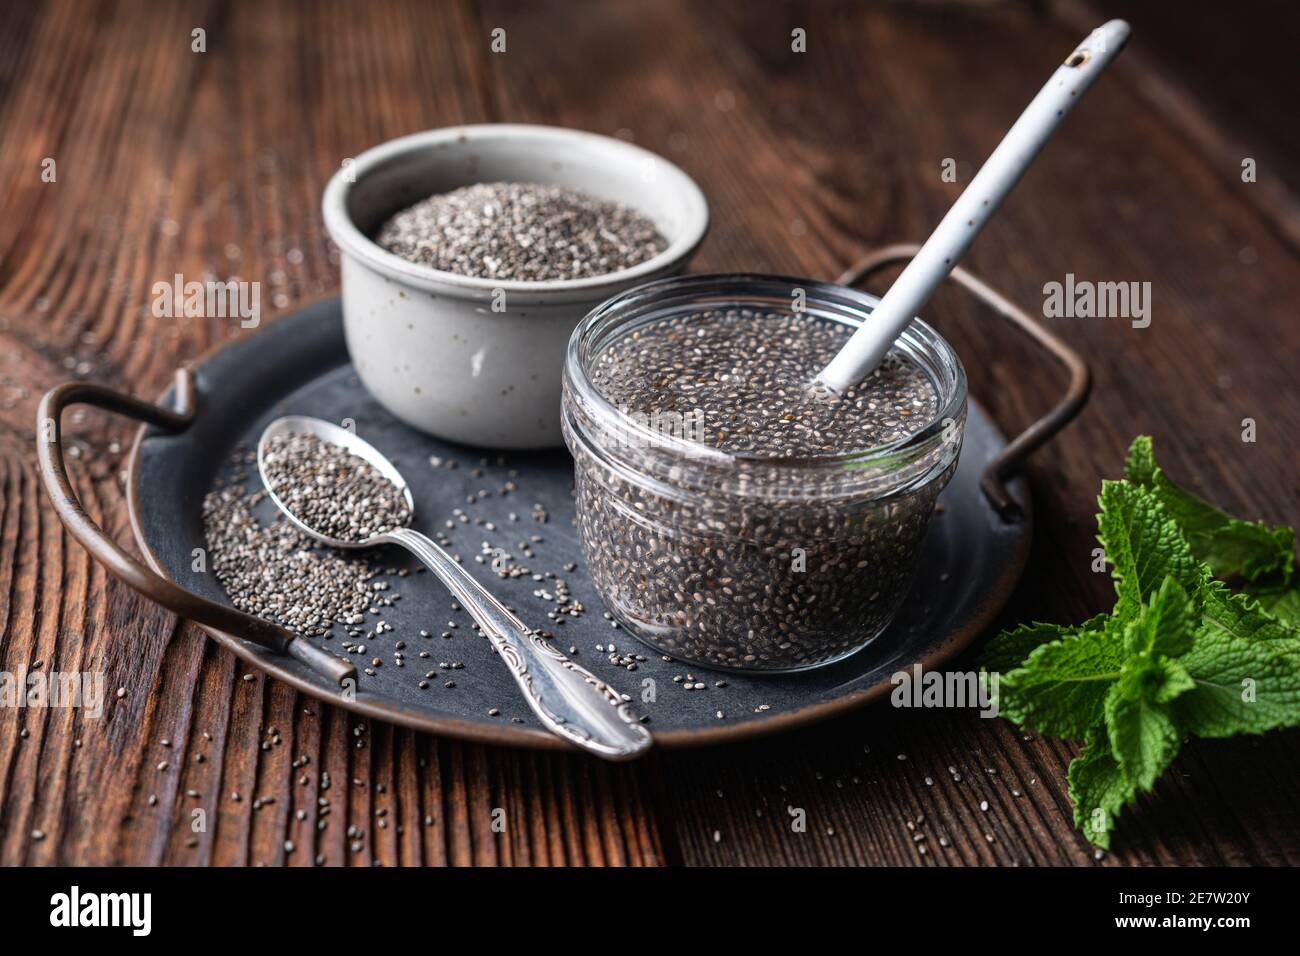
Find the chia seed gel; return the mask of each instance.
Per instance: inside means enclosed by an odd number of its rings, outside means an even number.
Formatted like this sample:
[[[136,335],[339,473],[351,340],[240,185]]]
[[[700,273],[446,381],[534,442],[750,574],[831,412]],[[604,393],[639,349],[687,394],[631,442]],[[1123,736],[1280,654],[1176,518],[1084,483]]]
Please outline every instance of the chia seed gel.
[[[640,212],[617,203],[600,200],[573,189],[538,184],[497,182],[471,185],[443,194],[436,194],[394,215],[379,228],[375,241],[386,250],[409,261],[443,271],[481,278],[522,281],[552,281],[599,276],[629,268],[662,253],[669,244],[651,221]]]
[[[677,659],[725,669],[791,671],[827,663],[861,648],[885,628],[908,592],[926,527],[937,496],[955,468],[956,454],[942,446],[906,460],[856,466],[833,459],[909,438],[933,423],[943,403],[932,375],[897,350],[867,379],[841,395],[814,395],[808,385],[851,335],[851,327],[806,313],[726,308],[659,319],[618,337],[590,357],[585,370],[591,387],[623,416],[681,441],[669,445],[653,440],[611,442],[585,423],[571,382],[566,384],[566,437],[576,462],[577,523],[590,574],[610,609],[637,637]]]
[[[893,351],[866,381],[837,396],[812,394],[808,385],[848,339],[850,330],[841,324],[788,313],[752,315],[733,311],[673,318],[622,339],[601,354],[591,379],[607,401],[645,419],[657,415],[661,421],[678,414],[703,426],[695,439],[713,448],[749,456],[775,458],[844,453],[868,449],[907,437],[931,420],[937,412],[937,391],[925,372]]]

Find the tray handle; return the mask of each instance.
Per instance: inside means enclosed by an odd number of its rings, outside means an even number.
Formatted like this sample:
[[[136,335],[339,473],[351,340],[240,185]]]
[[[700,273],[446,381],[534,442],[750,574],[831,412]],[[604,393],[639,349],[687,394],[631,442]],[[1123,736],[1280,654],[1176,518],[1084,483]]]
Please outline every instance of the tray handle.
[[[1092,384],[1091,372],[1083,358],[1061,339],[1000,293],[962,267],[955,267],[950,277],[1058,360],[1068,371],[1070,378],[1065,394],[1049,411],[1014,438],[984,469],[981,480],[983,494],[1005,520],[1017,520],[1021,515],[1021,509],[1006,487],[1006,481],[1017,472],[1031,453],[1046,443],[1077,415],[1087,400]],[[911,259],[921,248],[918,244],[896,244],[873,251],[854,264],[836,280],[839,285],[853,286],[887,265]]]
[[[354,666],[278,625],[230,607],[207,600],[162,577],[122,550],[88,515],[77,498],[67,474],[61,443],[61,415],[72,404],[85,404],[136,419],[172,433],[183,431],[193,419],[195,408],[194,374],[188,367],[176,372],[177,409],[173,411],[93,383],[73,382],[53,387],[41,400],[37,416],[37,442],[40,475],[48,495],[64,525],[87,550],[114,575],[150,599],[181,616],[295,658],[320,675],[337,684],[356,674]]]

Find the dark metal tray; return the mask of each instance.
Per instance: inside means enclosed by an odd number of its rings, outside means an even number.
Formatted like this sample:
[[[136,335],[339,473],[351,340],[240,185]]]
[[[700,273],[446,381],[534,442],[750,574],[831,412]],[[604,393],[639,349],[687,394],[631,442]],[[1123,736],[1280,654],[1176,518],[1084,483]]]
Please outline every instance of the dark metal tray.
[[[414,573],[416,562],[395,549],[365,555],[377,567],[411,570],[409,576],[388,578],[402,599],[382,615],[396,630],[368,640],[364,663],[377,656],[385,662],[373,674],[353,673],[326,649],[342,653],[338,638],[306,640],[235,610],[212,574],[192,570],[194,549],[205,547],[199,507],[214,483],[243,474],[252,489],[260,486],[253,466],[229,463],[239,445],[251,448],[269,420],[292,413],[354,423],[359,434],[397,463],[412,487],[420,531],[446,531],[467,568],[533,626],[545,626],[593,672],[630,696],[660,746],[690,746],[750,737],[827,718],[889,693],[891,675],[916,663],[935,668],[974,640],[1002,607],[1022,572],[1031,537],[1030,500],[1023,480],[1002,481],[1023,455],[1044,441],[1077,411],[1087,393],[1087,369],[1026,317],[982,287],[974,291],[1018,325],[1027,324],[1075,373],[1070,396],[1011,446],[972,400],[961,458],[924,542],[921,572],[895,623],[868,648],[837,664],[798,675],[750,677],[666,661],[603,617],[603,605],[586,575],[573,524],[572,463],[566,451],[506,454],[444,443],[406,427],[381,408],[357,382],[347,358],[338,300],[322,301],[272,322],[254,335],[232,341],[183,372],[156,407],[90,384],[69,383],[47,394],[39,415],[53,439],[41,444],[42,475],[67,527],[115,574],[159,602],[200,623],[215,640],[249,662],[307,693],[376,718],[463,738],[529,747],[560,748],[568,745],[539,728],[503,664],[432,575]],[[80,401],[144,419],[127,467],[131,525],[149,569],[121,551],[91,523],[72,493],[59,449],[58,422],[63,407]],[[554,628],[545,617],[550,604],[532,593],[551,584],[524,577],[504,581],[473,559],[485,540],[514,552],[533,535],[542,536],[529,567],[563,576],[588,612]],[[454,507],[496,525],[493,533],[472,522],[443,528]],[[607,660],[611,640],[621,653],[645,655],[634,672]],[[894,248],[863,264],[852,279],[911,250]],[[674,678],[689,673],[707,689],[686,691]],[[394,644],[405,640],[406,667],[393,667]],[[433,455],[460,462],[456,469],[430,465]],[[499,494],[513,469],[518,491]],[[482,488],[493,493],[470,506],[465,499]],[[532,517],[535,503],[550,513],[546,524]],[[427,670],[439,671],[425,689],[417,687]],[[462,662],[464,668],[444,672],[441,663]]]

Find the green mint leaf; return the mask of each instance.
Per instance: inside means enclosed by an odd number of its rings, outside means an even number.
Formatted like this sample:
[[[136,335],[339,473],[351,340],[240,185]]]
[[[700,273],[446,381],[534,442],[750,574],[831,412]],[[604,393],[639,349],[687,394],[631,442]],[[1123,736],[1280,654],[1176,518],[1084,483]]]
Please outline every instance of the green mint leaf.
[[[1148,655],[1139,655],[1130,658],[1124,665],[1121,676],[1114,689],[1118,695],[1129,701],[1147,700],[1159,704],[1167,703],[1196,685],[1187,670],[1176,660]]]
[[[1112,685],[1105,700],[1105,722],[1111,750],[1125,778],[1139,790],[1148,790],[1173,760],[1181,744],[1182,736],[1165,706],[1146,693],[1130,694],[1127,680]],[[1144,685],[1147,681],[1162,682],[1161,667],[1157,663],[1139,677]]]
[[[1125,629],[1125,650],[1132,655],[1159,655],[1177,657],[1191,648],[1193,633],[1193,605],[1186,592],[1172,576],[1167,576],[1149,603],[1143,606],[1138,616]]]
[[[1195,688],[1195,682],[1174,656],[1185,654],[1192,646],[1192,601],[1171,575],[1166,577],[1155,594],[1134,620],[1125,625],[1125,646],[1128,656],[1119,679],[1109,688],[1104,707],[1106,728],[1111,750],[1126,778],[1139,790],[1148,790],[1177,754],[1183,736],[1167,708],[1171,701]]]
[[[988,642],[979,661],[981,667],[990,672],[1008,672],[1022,665],[1034,649],[1046,643],[1056,641],[1088,631],[1103,629],[1107,615],[1101,614],[1080,625],[1068,626],[1045,623],[1029,623],[1000,633]]]
[[[1248,587],[1245,592],[1255,598],[1263,611],[1277,621],[1293,628],[1300,628],[1300,584],[1294,584],[1288,587],[1275,586],[1267,587]]]
[[[1166,577],[1172,577],[1186,592],[1194,594],[1205,575],[1203,568],[1192,555],[1187,542],[1178,526],[1151,492],[1140,486],[1126,481],[1104,481],[1099,499],[1102,511],[1098,517],[1099,539],[1112,566],[1119,600],[1115,613],[1121,616],[1131,615],[1159,589]]]
[[[1154,459],[1153,442],[1150,436],[1144,435],[1139,435],[1132,440],[1125,464],[1125,478],[1132,482],[1149,488],[1154,479],[1156,473],[1159,469]]]
[[[1195,684],[1190,690],[1180,694],[1170,705],[1175,722],[1185,731],[1203,737],[1218,738],[1250,733],[1255,734],[1278,728],[1300,725],[1300,652],[1293,637],[1276,635],[1290,632],[1268,617],[1253,604],[1234,618],[1226,615],[1207,621],[1195,639],[1191,650],[1178,660]],[[1207,606],[1207,612],[1233,610],[1239,595],[1228,595],[1228,599]]]
[[[1131,445],[1125,467],[1125,478],[1154,493],[1189,538],[1204,536],[1228,524],[1233,519],[1227,513],[1170,482],[1155,462],[1152,440],[1149,436],[1137,436]]]
[[[1209,565],[1213,574],[1218,577],[1231,577],[1238,574],[1250,583],[1274,578],[1286,583],[1291,582],[1295,566],[1295,536],[1291,528],[1279,526],[1271,528],[1261,523],[1230,519],[1227,524],[1203,536],[1188,537],[1194,553]]]
[[[1227,577],[1239,575],[1252,583],[1272,576],[1285,584],[1290,582],[1295,566],[1295,538],[1292,529],[1281,526],[1271,528],[1263,523],[1238,520],[1209,503],[1174,484],[1156,464],[1150,436],[1138,436],[1130,448],[1125,470],[1128,480],[1152,492],[1185,535],[1194,555],[1207,563],[1215,576]]]
[[[1265,642],[1278,653],[1300,655],[1300,629],[1265,611],[1261,604],[1248,595],[1233,593],[1220,581],[1206,581],[1200,589],[1202,609],[1201,627],[1212,634],[1252,642]]]
[[[1090,728],[1102,721],[1107,690],[1120,676],[1125,658],[1122,636],[1113,625],[1101,631],[1082,632],[1040,646],[1032,652],[1022,667],[1004,674],[999,682],[998,705],[1001,714],[1030,729],[1060,737],[1082,739]]]
[[[1186,669],[1179,661],[1166,660],[1161,663],[1161,679],[1159,685],[1154,689],[1153,698],[1157,704],[1168,704],[1183,693],[1194,689],[1196,685],[1194,680]]]
[[[1122,808],[1136,798],[1137,789],[1124,773],[1111,751],[1108,736],[1104,727],[1098,725],[1087,734],[1084,749],[1069,765],[1068,774],[1069,795],[1074,805],[1073,814],[1075,824],[1094,845],[1109,848],[1111,831]]]

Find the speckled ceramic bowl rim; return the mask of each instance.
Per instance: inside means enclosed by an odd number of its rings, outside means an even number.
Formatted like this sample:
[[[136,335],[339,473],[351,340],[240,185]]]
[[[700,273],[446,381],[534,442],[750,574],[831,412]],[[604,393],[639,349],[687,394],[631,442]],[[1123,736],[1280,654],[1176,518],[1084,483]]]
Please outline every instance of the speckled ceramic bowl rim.
[[[703,240],[709,227],[709,211],[703,192],[690,176],[666,158],[623,140],[575,129],[527,124],[478,124],[431,130],[394,139],[367,150],[331,178],[323,194],[322,211],[327,232],[342,251],[384,275],[432,292],[490,294],[493,290],[560,297],[599,298],[603,290],[614,291],[658,275],[689,259]],[[561,144],[586,146],[623,156],[628,164],[656,163],[661,176],[654,188],[676,190],[688,213],[679,233],[663,252],[630,268],[602,275],[570,280],[544,281],[501,280],[460,275],[413,263],[383,249],[357,227],[346,207],[353,188],[371,173],[397,157],[443,144],[472,142],[476,140],[528,142],[539,164],[551,161],[546,147]],[[635,200],[624,200],[625,204],[638,208]]]

